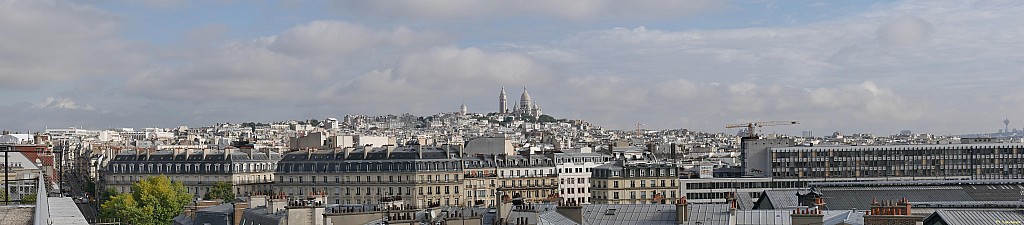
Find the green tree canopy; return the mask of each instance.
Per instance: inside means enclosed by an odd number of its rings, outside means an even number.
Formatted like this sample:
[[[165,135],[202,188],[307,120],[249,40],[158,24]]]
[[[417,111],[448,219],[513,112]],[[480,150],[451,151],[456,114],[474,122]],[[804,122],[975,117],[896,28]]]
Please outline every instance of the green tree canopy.
[[[35,204],[37,196],[34,194],[26,194],[28,195],[23,195],[21,201],[22,204]]]
[[[171,182],[166,176],[162,175],[148,178],[133,184],[131,189],[133,193],[123,193],[112,197],[101,205],[101,217],[109,219],[113,219],[135,225],[168,224],[172,224],[172,218],[182,213],[184,206],[192,202],[192,194],[188,193],[186,188],[179,182]]]
[[[232,187],[231,183],[227,182],[218,182],[202,197],[207,200],[211,200],[220,199],[226,202],[231,201],[235,199],[235,195],[233,191],[232,192]]]
[[[549,115],[540,115],[538,119],[539,122],[556,122],[557,120],[551,116]]]

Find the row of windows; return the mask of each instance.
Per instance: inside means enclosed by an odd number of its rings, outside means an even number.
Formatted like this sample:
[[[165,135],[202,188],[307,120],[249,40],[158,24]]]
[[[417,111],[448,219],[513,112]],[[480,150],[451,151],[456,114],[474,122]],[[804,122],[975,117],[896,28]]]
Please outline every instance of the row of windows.
[[[663,191],[665,190],[659,191],[653,190],[651,191],[628,191],[630,197],[626,200],[640,200],[653,199],[659,192],[663,196],[671,199],[675,199],[677,195],[677,190]],[[608,200],[610,196],[607,196],[605,192],[597,192],[593,194],[593,198],[603,200]],[[622,199],[619,194],[627,191],[613,191],[615,192],[610,192],[612,195],[610,199],[613,200],[618,200]]]
[[[352,172],[369,172],[406,171],[453,171],[462,169],[455,161],[447,162],[397,162],[384,161],[380,162],[355,162],[333,163],[308,163],[304,162],[298,163],[292,163],[282,162],[280,167],[279,172],[339,172],[343,171]]]
[[[585,172],[587,173],[591,173],[592,169],[593,168],[560,168],[558,169],[559,173],[581,173]]]
[[[284,187],[285,191],[291,196],[295,196],[295,193],[302,197],[308,193],[329,193],[338,196],[363,196],[375,196],[412,195],[414,189],[410,187],[344,187],[344,190],[340,187],[334,187],[333,190],[329,187],[296,188],[290,187]],[[434,186],[432,187],[418,187],[415,189],[417,195],[451,194],[459,194],[460,186]]]
[[[239,173],[274,172],[276,163],[226,163],[220,164],[212,163],[160,163],[156,164],[146,163],[115,163],[110,166],[111,170],[115,173],[150,173],[154,174],[163,173],[197,173],[201,172],[210,173],[228,173],[233,171]]]
[[[301,184],[308,182],[313,184],[320,183],[331,183],[328,176],[322,176],[310,175],[307,180],[305,176],[279,176],[278,182],[285,183],[286,178],[288,184],[297,183]],[[418,179],[414,181],[422,182],[458,182],[460,178],[460,174],[446,174],[442,175],[418,175]],[[344,183],[361,183],[368,182],[385,183],[384,176],[375,176],[376,178],[374,182],[373,176],[344,176]],[[386,181],[389,183],[408,181],[413,181],[411,175],[405,175],[403,181],[403,176],[388,175]],[[338,184],[342,183],[341,176],[333,176],[333,183]]]
[[[642,188],[673,187],[677,187],[675,178],[667,181],[665,180],[647,180],[629,180],[627,185],[623,186],[630,188]],[[592,181],[592,187],[599,188],[609,188],[609,181],[605,181]],[[620,181],[615,180],[611,182],[611,188],[620,188]],[[622,182],[626,182],[624,179]]]

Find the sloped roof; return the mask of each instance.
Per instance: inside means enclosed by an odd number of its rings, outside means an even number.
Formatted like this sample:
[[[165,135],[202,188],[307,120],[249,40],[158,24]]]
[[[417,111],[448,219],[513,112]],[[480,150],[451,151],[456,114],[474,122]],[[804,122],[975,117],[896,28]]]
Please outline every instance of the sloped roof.
[[[583,206],[583,212],[584,224],[593,225],[635,225],[648,224],[652,225],[661,224],[676,224],[675,217],[675,205],[653,204],[589,204]],[[614,213],[608,214],[609,209],[614,209]]]
[[[763,192],[762,197],[757,200],[756,205],[762,207],[761,205],[767,200],[770,204],[771,208],[757,208],[760,209],[790,209],[794,208],[799,207],[799,203],[797,193],[800,191],[797,189],[784,189],[782,190],[767,190]]]
[[[971,196],[960,186],[882,186],[880,187],[820,187],[815,189],[824,194],[824,199],[828,208],[834,210],[846,210],[857,209],[864,210],[869,209],[873,199],[884,200],[890,200],[906,198],[913,202],[930,202],[953,201],[972,201]]]
[[[1021,224],[1024,220],[1024,210],[940,210],[925,219],[926,223],[934,221],[940,220],[950,225],[966,225],[1001,224]]]

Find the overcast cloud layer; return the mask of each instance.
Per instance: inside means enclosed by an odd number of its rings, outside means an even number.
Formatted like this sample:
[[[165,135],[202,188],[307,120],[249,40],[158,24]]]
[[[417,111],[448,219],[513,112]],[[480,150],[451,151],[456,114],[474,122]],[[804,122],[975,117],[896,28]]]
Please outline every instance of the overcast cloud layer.
[[[464,102],[472,112],[495,112],[498,90],[504,85],[514,102],[525,85],[546,113],[558,118],[583,119],[609,128],[626,129],[639,121],[651,129],[690,129],[720,133],[724,124],[765,120],[799,120],[801,125],[767,129],[771,132],[795,134],[808,129],[820,135],[834,131],[891,134],[903,129],[941,134],[996,132],[1005,116],[1013,127],[1024,128],[1024,3],[1017,1],[900,1],[851,6],[825,2],[796,5],[786,2],[734,3],[714,1],[546,1],[534,5],[515,1],[385,1],[328,3],[295,1],[259,5],[244,2],[140,1],[74,1],[0,0],[0,93],[7,99],[0,104],[0,129],[18,131],[42,130],[47,127],[82,126],[88,128],[197,126],[217,123],[339,117],[349,114],[431,114],[454,111]]]

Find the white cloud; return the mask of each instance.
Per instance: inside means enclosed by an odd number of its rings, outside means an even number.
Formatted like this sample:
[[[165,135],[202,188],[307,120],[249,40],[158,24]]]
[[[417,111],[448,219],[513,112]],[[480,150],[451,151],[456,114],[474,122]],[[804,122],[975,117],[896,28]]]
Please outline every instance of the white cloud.
[[[527,2],[517,1],[454,0],[428,1],[403,0],[387,0],[383,1],[346,1],[337,3],[337,8],[356,13],[364,13],[370,16],[404,17],[413,19],[444,20],[482,19],[487,20],[493,19],[529,17],[545,17],[578,21],[613,20],[609,15],[616,15],[615,19],[645,19],[693,15],[699,13],[722,7],[722,3],[717,1],[701,0],[672,1],[662,0],[621,1],[611,0],[560,0]]]
[[[92,106],[87,104],[85,105],[81,105],[66,97],[47,97],[46,99],[40,102],[33,104],[32,108],[37,109],[57,109],[80,110],[84,110],[91,111],[96,109]]]
[[[316,93],[337,83],[349,81],[368,71],[393,63],[399,56],[425,50],[436,44],[445,43],[446,38],[437,33],[419,32],[403,27],[390,30],[376,29],[341,21],[314,21],[298,25],[279,34],[246,41],[238,41],[214,48],[199,43],[195,49],[172,49],[172,54],[184,61],[183,65],[163,66],[141,73],[128,81],[127,86],[132,92],[165,99],[209,102],[242,100],[253,101],[281,101],[288,100],[294,103],[311,103]]]
[[[493,53],[474,48],[438,47],[425,52],[412,53],[399,59],[394,67],[374,70],[350,81],[338,83],[320,93],[320,99],[332,99],[379,113],[395,113],[413,110],[417,113],[433,113],[443,109],[439,106],[467,99],[474,99],[495,94],[500,86],[515,87],[549,83],[552,74],[546,66],[538,63],[527,55],[515,53]],[[410,109],[409,105],[420,105],[420,108]]]
[[[890,21],[880,27],[877,32],[879,40],[886,44],[911,44],[923,42],[930,40],[934,30],[933,26],[922,18],[910,15],[906,15],[898,19]]]
[[[300,25],[292,28],[279,35],[269,38],[267,48],[293,56],[300,57],[327,57],[331,58],[342,57],[347,57],[368,52],[385,52],[405,48],[420,48],[441,43],[447,43],[447,38],[440,34],[427,32],[417,32],[405,27],[399,27],[393,30],[378,30],[342,21],[314,21],[309,23]]]
[[[0,87],[11,88],[34,88],[41,84],[99,76],[122,75],[145,61],[145,56],[136,52],[135,47],[117,36],[119,23],[114,16],[93,7],[60,1],[46,0],[31,1],[3,0],[0,4],[0,15],[4,15],[0,22],[0,64]]]
[[[556,108],[544,108],[550,112],[567,111],[574,115],[596,114],[596,123],[626,129],[632,122],[578,109],[590,109],[587,104],[631,96],[644,96],[635,106],[642,109],[645,118],[660,121],[688,121],[694,124],[657,124],[662,126],[718,130],[721,124],[746,120],[769,120],[788,119],[814,121],[789,130],[811,129],[860,130],[889,132],[902,129],[945,131],[952,129],[982,130],[975,121],[951,122],[972,115],[989,115],[959,108],[991,108],[1007,112],[1023,110],[1020,106],[1007,107],[986,105],[973,100],[991,95],[1013,95],[1024,80],[1019,76],[1024,41],[1010,37],[1024,35],[1024,5],[1007,3],[997,6],[909,1],[893,4],[846,18],[794,26],[707,30],[671,31],[645,27],[608,29],[583,32],[547,45],[522,45],[518,50],[536,56],[539,61],[568,62],[557,66],[556,74],[609,74],[604,80],[630,81],[618,95],[586,94],[577,96],[586,100],[567,101]],[[566,75],[561,82],[571,84],[580,79]],[[670,84],[674,80],[683,80],[678,84]],[[958,107],[949,109],[953,101]]]

